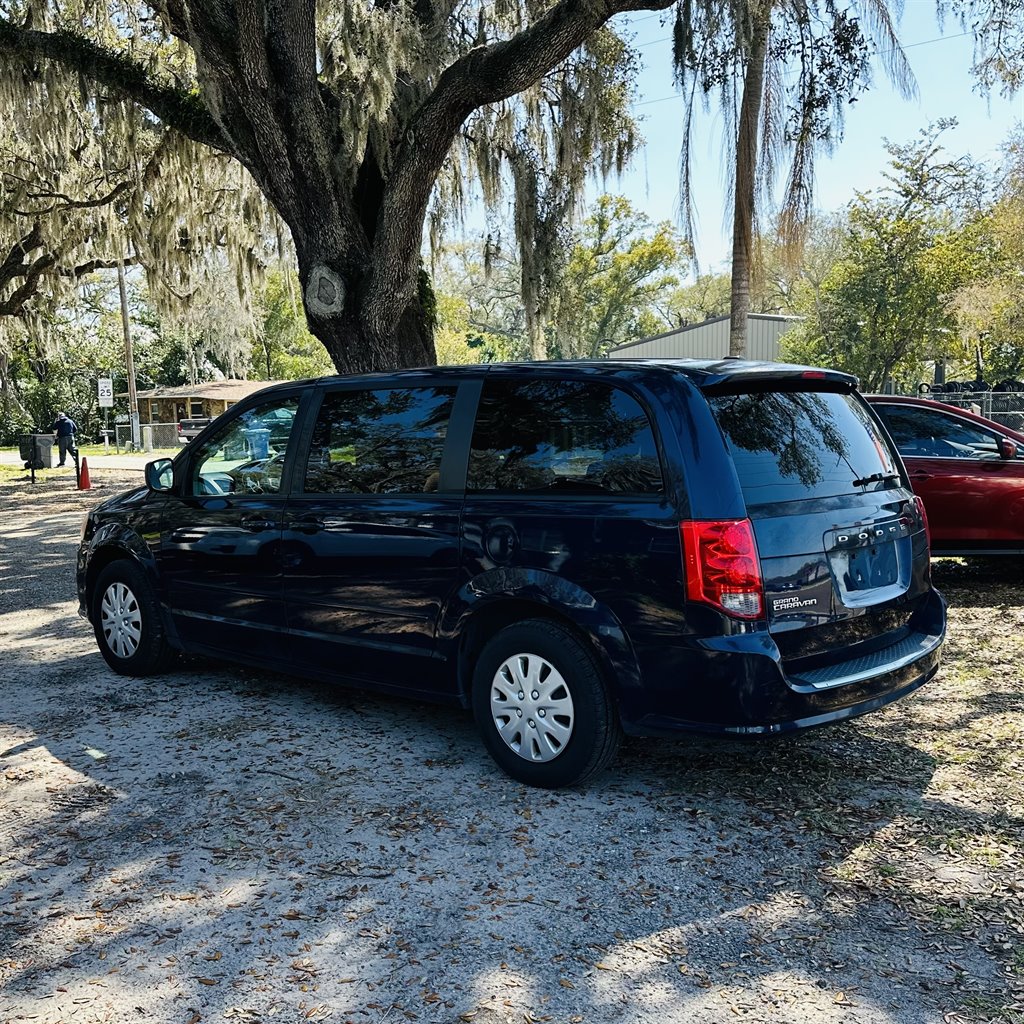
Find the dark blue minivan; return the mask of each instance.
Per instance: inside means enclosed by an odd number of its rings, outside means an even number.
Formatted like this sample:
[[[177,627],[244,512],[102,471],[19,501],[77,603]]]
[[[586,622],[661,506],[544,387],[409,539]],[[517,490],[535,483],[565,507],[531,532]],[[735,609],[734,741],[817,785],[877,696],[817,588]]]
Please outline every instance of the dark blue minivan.
[[[508,774],[531,785],[575,785],[611,762],[622,733],[669,734],[694,731],[750,736],[774,734],[849,718],[905,696],[936,673],[945,625],[944,602],[931,585],[926,517],[886,432],[856,390],[856,378],[833,371],[727,359],[548,363],[447,367],[310,381],[267,388],[227,411],[175,458],[148,464],[145,487],[109,500],[88,514],[77,564],[81,613],[93,623],[101,653],[116,672],[141,676],[164,667],[175,650],[188,651],[472,707],[489,752]]]

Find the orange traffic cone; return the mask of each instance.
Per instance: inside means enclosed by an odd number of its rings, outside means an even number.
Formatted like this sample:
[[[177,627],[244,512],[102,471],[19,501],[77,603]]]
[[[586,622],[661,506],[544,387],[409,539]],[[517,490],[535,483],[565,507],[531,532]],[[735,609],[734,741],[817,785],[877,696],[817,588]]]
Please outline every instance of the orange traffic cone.
[[[81,463],[80,473],[78,485],[78,490],[87,490],[91,489],[91,482],[87,463],[87,459],[83,456]]]

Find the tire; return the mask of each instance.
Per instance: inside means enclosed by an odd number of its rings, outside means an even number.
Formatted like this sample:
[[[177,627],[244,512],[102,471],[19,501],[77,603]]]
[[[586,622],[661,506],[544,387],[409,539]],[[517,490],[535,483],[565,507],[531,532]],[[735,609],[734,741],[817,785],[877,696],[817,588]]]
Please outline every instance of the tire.
[[[484,646],[474,670],[472,689],[473,711],[485,745],[496,763],[512,778],[529,785],[552,789],[578,785],[612,763],[623,733],[598,664],[580,640],[566,628],[546,620],[528,620],[504,628]]]
[[[140,568],[128,560],[118,560],[105,567],[99,574],[92,599],[92,620],[99,649],[107,664],[118,674],[130,676],[147,676],[165,669],[173,658],[174,653],[168,642],[153,588]]]

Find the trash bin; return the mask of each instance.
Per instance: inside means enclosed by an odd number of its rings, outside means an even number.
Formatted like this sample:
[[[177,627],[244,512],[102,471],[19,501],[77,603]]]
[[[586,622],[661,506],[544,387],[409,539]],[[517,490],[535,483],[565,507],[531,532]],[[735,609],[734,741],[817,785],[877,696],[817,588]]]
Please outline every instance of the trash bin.
[[[40,469],[53,467],[53,453],[54,439],[52,434],[40,434],[24,435],[19,438],[19,449],[26,468]]]
[[[254,460],[268,459],[269,455],[269,445],[271,430],[264,428],[252,428],[243,431],[249,450],[250,458]]]

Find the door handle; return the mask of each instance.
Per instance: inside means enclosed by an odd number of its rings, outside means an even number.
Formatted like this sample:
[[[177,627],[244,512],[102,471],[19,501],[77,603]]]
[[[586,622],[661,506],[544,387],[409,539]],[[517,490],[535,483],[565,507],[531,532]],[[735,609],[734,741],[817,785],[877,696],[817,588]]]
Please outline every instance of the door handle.
[[[307,516],[296,519],[291,523],[290,528],[296,532],[306,534],[315,534],[325,528],[325,523],[319,518],[315,516]]]
[[[277,524],[272,520],[253,515],[245,517],[240,521],[240,526],[244,529],[253,532],[259,532],[276,528]]]
[[[911,481],[923,481],[931,479],[931,474],[923,471],[910,472],[909,477]]]

